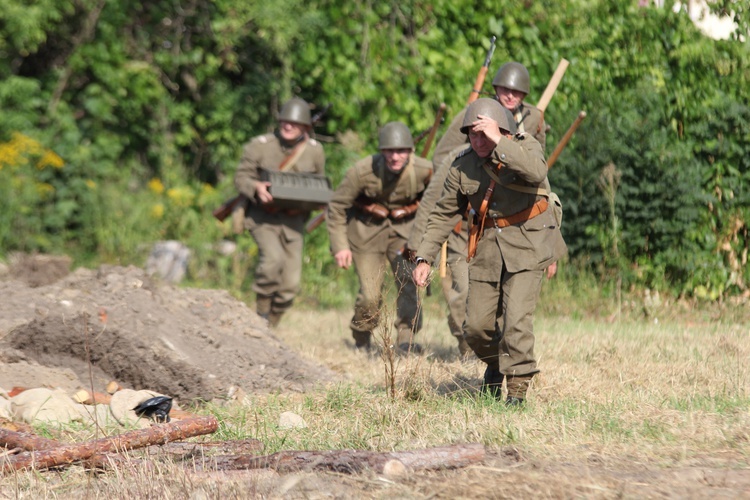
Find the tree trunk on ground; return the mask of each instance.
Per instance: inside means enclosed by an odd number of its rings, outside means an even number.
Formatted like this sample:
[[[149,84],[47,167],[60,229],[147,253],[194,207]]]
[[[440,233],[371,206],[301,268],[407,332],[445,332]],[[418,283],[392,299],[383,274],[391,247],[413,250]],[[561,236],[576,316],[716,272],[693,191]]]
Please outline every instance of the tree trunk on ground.
[[[344,473],[357,473],[370,468],[381,474],[386,463],[395,460],[412,470],[428,470],[458,468],[482,461],[485,457],[485,450],[482,444],[469,444],[439,447],[421,450],[382,453],[358,450],[300,451],[282,451],[266,456],[257,457],[245,455],[239,456],[219,456],[211,458],[219,470],[270,468],[279,472],[310,471],[334,471]]]
[[[52,448],[23,453],[8,457],[6,461],[0,465],[0,471],[6,472],[23,469],[41,469],[55,467],[89,459],[95,456],[109,452],[118,452],[181,440],[186,438],[216,432],[219,422],[211,416],[155,425],[147,429],[132,431],[119,435],[73,445],[60,445]],[[15,447],[27,449],[33,445],[47,445],[57,442],[41,438],[24,442],[15,432],[0,429],[0,446],[10,442]],[[108,457],[101,457],[106,462]]]

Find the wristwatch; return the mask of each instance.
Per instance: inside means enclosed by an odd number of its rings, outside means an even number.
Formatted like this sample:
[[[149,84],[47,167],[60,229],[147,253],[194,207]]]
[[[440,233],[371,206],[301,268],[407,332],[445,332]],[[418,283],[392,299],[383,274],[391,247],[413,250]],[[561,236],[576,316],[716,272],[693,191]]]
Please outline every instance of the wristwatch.
[[[425,259],[421,257],[416,257],[415,262],[418,266],[421,263],[425,263],[429,265],[431,264]]]

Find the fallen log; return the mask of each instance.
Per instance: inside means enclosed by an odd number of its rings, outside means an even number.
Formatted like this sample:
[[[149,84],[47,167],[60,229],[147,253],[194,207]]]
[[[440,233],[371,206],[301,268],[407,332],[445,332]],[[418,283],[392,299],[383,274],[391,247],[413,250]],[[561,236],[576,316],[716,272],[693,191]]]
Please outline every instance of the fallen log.
[[[256,454],[263,451],[265,446],[260,440],[254,439],[247,439],[245,440],[237,440],[218,442],[203,442],[199,443],[187,442],[174,442],[148,449],[150,454],[163,453],[168,453],[174,456],[178,456],[182,459],[202,455],[225,455]]]
[[[343,473],[357,473],[370,469],[382,474],[386,463],[396,460],[411,470],[428,470],[461,468],[485,459],[485,448],[481,443],[468,444],[439,447],[421,450],[394,452],[373,452],[361,450],[297,451],[283,451],[262,457],[244,455],[240,456],[222,456],[212,457],[218,470],[230,470],[268,468],[282,473],[300,471],[333,471]]]
[[[146,429],[131,431],[115,436],[99,439],[79,444],[69,445],[63,445],[49,449],[27,452],[10,457],[0,465],[0,471],[7,472],[24,469],[44,469],[87,460],[97,455],[109,452],[118,452],[181,440],[190,437],[214,433],[218,427],[218,422],[215,417],[210,416],[157,425]],[[7,433],[13,432],[0,429],[0,443],[7,439]]]
[[[16,454],[23,451],[35,451],[48,450],[61,447],[66,445],[55,440],[44,438],[30,432],[11,431],[12,430],[0,430],[0,447],[4,447],[10,449],[5,455]],[[93,469],[104,469],[109,468],[114,464],[120,464],[124,463],[124,458],[119,456],[114,456],[103,453],[96,453],[84,461],[86,468]]]
[[[30,451],[50,449],[64,446],[59,441],[41,437],[31,433],[14,431],[6,429],[0,429],[0,447],[13,448],[19,448],[25,451]]]

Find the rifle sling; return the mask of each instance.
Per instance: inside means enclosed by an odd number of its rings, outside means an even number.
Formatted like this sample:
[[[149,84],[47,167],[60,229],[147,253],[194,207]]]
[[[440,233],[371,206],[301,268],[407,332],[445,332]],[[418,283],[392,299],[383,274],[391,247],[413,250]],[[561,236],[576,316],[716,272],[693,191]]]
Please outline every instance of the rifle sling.
[[[488,162],[483,165],[484,170],[491,178],[494,182],[508,189],[527,194],[549,197],[549,192],[545,189],[541,187],[537,187],[525,186],[517,184],[502,184],[497,174],[489,162]]]
[[[295,165],[297,161],[301,156],[305,149],[308,141],[308,137],[306,135],[305,138],[297,144],[291,154],[286,157],[279,166],[277,170],[284,172],[289,170]]]

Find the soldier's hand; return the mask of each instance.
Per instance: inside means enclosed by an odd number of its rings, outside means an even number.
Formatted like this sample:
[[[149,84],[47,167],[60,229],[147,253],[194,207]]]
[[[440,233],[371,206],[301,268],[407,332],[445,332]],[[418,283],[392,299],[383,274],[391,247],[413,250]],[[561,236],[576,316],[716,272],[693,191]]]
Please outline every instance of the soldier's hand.
[[[496,121],[485,115],[480,115],[476,115],[478,119],[472,123],[472,131],[477,132],[483,132],[487,138],[495,144],[498,144],[502,136],[499,125]]]
[[[553,262],[546,270],[546,279],[550,279],[554,277],[557,271],[557,262]]]
[[[256,196],[261,204],[267,204],[273,202],[273,196],[269,193],[270,186],[270,182],[264,181],[257,181],[256,184]]]
[[[351,266],[352,262],[352,254],[351,250],[341,250],[334,255],[334,258],[337,264],[340,268],[347,269]]]
[[[428,263],[424,261],[420,261],[415,268],[412,273],[412,278],[415,284],[422,287],[423,287],[428,285],[431,272],[431,267]]]

